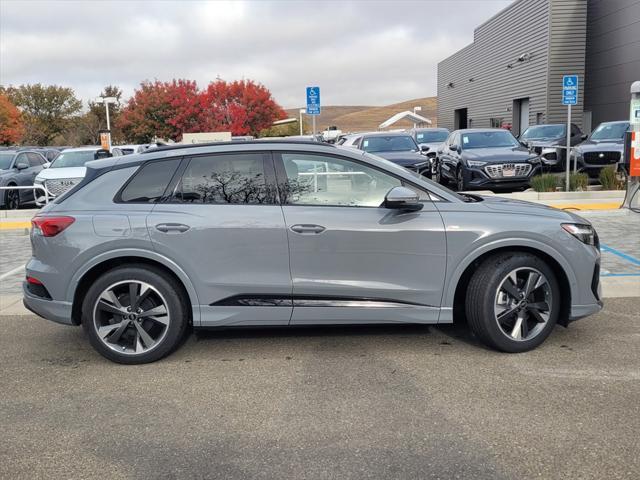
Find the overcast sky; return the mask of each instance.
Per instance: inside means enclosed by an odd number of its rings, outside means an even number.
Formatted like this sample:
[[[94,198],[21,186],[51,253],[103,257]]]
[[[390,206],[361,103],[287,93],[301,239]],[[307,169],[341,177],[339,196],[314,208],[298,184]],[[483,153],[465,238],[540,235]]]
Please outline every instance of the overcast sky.
[[[249,78],[265,84],[284,108],[303,105],[305,85],[320,85],[323,105],[379,105],[436,94],[436,67],[438,62],[472,41],[474,28],[509,4],[511,0],[409,1],[256,1],[252,2],[146,1],[60,1],[0,0],[0,81],[3,85],[29,83],[59,84],[72,87],[83,100],[95,97],[106,84],[120,85],[128,97],[142,80],[182,78],[195,79],[201,87],[218,76],[225,80]]]

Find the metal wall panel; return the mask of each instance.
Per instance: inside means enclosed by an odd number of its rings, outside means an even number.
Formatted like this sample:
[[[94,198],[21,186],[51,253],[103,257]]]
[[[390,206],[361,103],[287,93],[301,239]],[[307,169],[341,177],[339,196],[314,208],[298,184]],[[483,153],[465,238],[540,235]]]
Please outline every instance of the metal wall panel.
[[[592,127],[604,121],[622,120],[628,118],[630,97],[629,88],[632,82],[640,79],[640,0],[588,0],[586,58],[585,109],[592,112]]]

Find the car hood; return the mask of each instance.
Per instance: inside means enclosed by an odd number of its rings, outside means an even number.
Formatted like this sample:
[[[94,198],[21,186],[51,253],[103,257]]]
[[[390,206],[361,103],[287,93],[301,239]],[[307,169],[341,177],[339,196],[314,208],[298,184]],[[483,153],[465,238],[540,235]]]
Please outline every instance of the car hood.
[[[429,161],[427,157],[417,152],[406,151],[404,152],[377,152],[374,154],[392,162],[402,166],[415,164]]]
[[[462,158],[468,160],[479,160],[487,162],[500,163],[522,163],[537,157],[536,155],[531,153],[525,147],[517,147],[513,148],[480,148],[468,150],[462,152]]]
[[[425,146],[429,147],[429,151],[435,151],[444,144],[442,143],[444,142],[440,142],[436,143],[419,143],[420,147]]]
[[[64,167],[62,168],[52,168],[44,169],[37,175],[36,179],[41,180],[61,179],[72,178],[83,178],[86,173],[86,167]]]
[[[586,140],[576,147],[574,148],[578,151],[584,153],[584,152],[599,151],[612,151],[623,152],[624,148],[623,140],[604,140],[600,141]]]
[[[529,147],[537,147],[535,146],[544,147],[549,147],[553,146],[566,145],[566,138],[529,138],[521,142]]]
[[[484,206],[492,210],[507,213],[511,213],[527,215],[537,215],[554,218],[571,222],[585,224],[590,224],[589,221],[570,211],[555,208],[542,204],[502,197],[494,196],[487,196],[479,195],[483,200]]]

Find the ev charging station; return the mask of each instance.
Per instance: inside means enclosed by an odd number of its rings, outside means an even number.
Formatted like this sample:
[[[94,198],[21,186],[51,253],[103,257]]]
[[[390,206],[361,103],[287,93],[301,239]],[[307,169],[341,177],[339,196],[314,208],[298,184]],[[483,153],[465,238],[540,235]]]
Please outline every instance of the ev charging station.
[[[628,208],[640,213],[640,81],[635,81],[631,86],[630,122],[631,127],[625,138],[624,159],[624,164],[628,177],[625,198],[621,208]]]

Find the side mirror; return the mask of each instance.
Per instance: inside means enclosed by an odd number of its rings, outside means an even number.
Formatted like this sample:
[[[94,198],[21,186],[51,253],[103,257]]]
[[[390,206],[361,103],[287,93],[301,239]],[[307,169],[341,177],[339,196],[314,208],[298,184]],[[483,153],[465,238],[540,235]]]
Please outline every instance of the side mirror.
[[[581,136],[581,140],[586,140],[588,137],[588,135],[586,134],[582,134]]]
[[[449,149],[458,153],[460,153],[460,147],[456,145],[449,145]]]
[[[423,204],[420,203],[418,194],[412,190],[406,187],[399,186],[391,189],[385,197],[384,207],[390,209],[396,209],[408,211],[418,211],[423,208]]]
[[[52,162],[47,162],[42,165],[44,169],[46,169],[50,167],[51,163]]]
[[[15,165],[15,167],[19,170],[23,170],[29,168],[29,166],[28,164],[23,162],[20,162]]]
[[[425,153],[429,151],[430,149],[430,147],[428,145],[424,144],[420,144],[419,146],[420,152]]]

